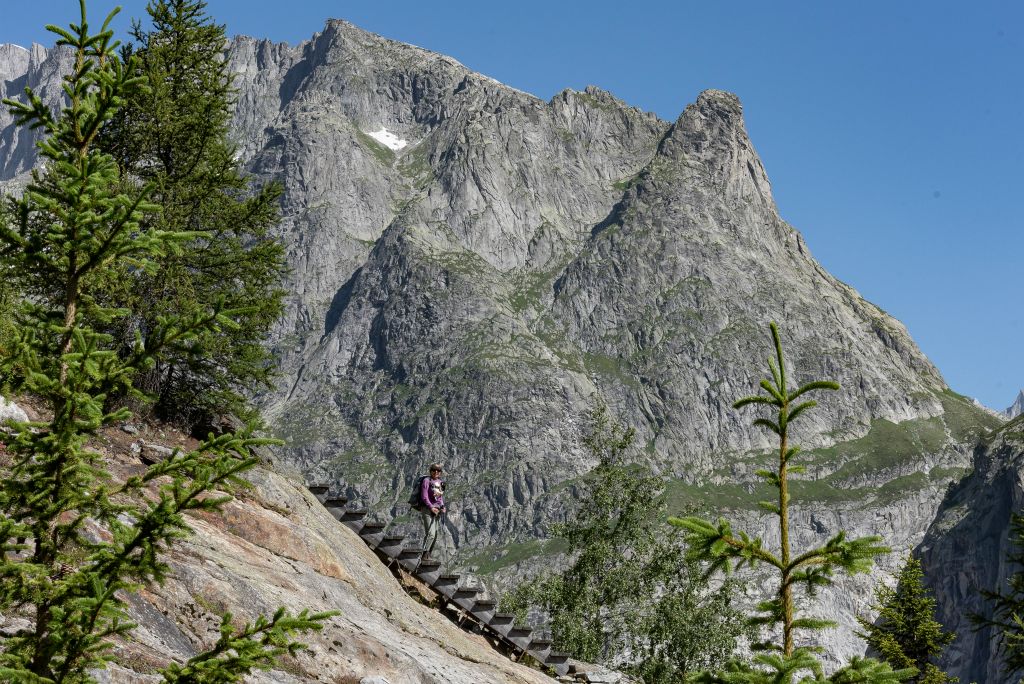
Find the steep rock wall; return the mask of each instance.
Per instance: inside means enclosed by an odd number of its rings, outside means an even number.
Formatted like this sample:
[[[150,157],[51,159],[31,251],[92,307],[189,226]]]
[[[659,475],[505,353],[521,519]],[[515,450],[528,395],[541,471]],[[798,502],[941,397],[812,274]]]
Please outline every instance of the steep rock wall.
[[[974,471],[949,490],[919,549],[927,582],[937,598],[937,619],[948,629],[956,633],[956,640],[947,648],[943,665],[963,682],[1017,682],[1020,678],[1003,672],[995,633],[988,627],[976,629],[970,618],[972,614],[991,615],[991,607],[979,592],[983,590],[1005,592],[1007,579],[1022,569],[1009,563],[1006,557],[1014,551],[1009,517],[1024,510],[1024,418],[1018,418],[989,437],[974,451]]]

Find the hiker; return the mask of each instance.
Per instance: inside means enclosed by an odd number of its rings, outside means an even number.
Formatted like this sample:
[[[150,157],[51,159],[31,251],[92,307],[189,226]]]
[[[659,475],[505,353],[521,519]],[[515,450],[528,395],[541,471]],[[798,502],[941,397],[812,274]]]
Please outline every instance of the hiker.
[[[429,469],[429,475],[421,478],[419,497],[421,504],[419,508],[424,526],[424,547],[423,560],[430,560],[437,538],[440,516],[446,512],[445,502],[443,497],[444,483],[441,478],[442,474],[442,468],[441,464],[433,463]]]

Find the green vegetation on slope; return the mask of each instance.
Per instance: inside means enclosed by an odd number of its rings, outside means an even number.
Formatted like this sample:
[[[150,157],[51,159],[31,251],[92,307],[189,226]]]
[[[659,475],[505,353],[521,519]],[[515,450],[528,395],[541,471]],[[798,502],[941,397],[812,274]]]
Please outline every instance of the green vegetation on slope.
[[[937,456],[949,445],[949,441],[969,446],[1000,425],[1000,421],[962,396],[947,390],[937,394],[945,412],[937,417],[914,419],[898,423],[883,419],[875,420],[866,436],[827,447],[805,451],[802,456],[811,471],[816,467],[831,471],[824,478],[812,479],[807,475],[791,480],[790,485],[795,496],[804,501],[874,505],[889,503],[908,493],[958,479],[969,471],[961,468],[934,467],[925,472],[920,469],[928,456]],[[669,485],[669,503],[673,510],[693,504],[703,509],[709,507],[744,510],[756,509],[758,501],[764,497],[765,488],[753,482],[745,483],[730,482],[693,484],[676,481]],[[731,471],[725,469],[714,474],[718,481],[729,479]],[[885,481],[879,485],[873,483],[880,478]],[[741,460],[748,460],[753,456],[742,456]]]

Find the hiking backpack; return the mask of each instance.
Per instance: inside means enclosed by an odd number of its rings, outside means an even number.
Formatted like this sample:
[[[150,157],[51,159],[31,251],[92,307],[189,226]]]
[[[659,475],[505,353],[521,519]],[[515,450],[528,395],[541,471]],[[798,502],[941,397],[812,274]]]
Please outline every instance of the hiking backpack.
[[[410,494],[408,502],[411,508],[415,510],[421,510],[425,508],[425,503],[423,502],[421,494],[423,481],[430,478],[428,474],[417,478]]]

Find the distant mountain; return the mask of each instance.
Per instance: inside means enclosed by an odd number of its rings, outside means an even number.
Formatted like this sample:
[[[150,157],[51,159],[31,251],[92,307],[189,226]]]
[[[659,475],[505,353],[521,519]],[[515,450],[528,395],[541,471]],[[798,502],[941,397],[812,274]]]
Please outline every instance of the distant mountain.
[[[1005,415],[1009,418],[1014,418],[1020,415],[1024,414],[1024,390],[1021,390],[1013,404],[1004,411]]]

